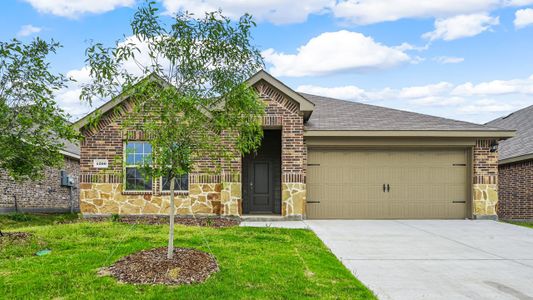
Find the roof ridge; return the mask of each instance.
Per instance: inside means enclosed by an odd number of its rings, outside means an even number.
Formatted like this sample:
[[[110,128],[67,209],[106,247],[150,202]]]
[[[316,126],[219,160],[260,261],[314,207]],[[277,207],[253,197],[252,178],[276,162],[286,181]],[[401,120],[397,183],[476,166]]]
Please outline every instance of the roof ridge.
[[[454,122],[460,124],[464,124],[485,127],[488,129],[503,129],[501,128],[488,126],[484,124],[480,124],[471,122],[463,121],[437,116],[410,111],[393,108],[382,106],[371,104],[364,103],[357,101],[346,100],[323,96],[305,93],[299,92],[298,93],[305,97],[306,96],[318,97],[330,100],[344,102],[351,104],[359,105],[364,106],[371,107],[404,113],[415,114],[421,116],[444,120]]]
[[[526,110],[533,109],[533,105],[529,105],[529,106],[524,107],[518,110],[511,112],[504,116],[499,117],[490,121],[485,123],[485,125],[501,120],[507,119],[509,117],[513,115],[516,115],[522,113]]]

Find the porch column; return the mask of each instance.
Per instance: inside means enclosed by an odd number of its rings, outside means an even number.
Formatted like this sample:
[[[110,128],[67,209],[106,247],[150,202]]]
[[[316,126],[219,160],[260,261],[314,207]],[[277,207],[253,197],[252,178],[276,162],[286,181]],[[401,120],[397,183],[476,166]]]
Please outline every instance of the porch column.
[[[477,140],[476,145],[473,150],[473,210],[473,215],[475,219],[497,219],[496,209],[498,201],[498,152],[496,151],[490,152],[493,145],[497,144],[497,140],[489,139],[485,139],[483,140]]]
[[[285,116],[283,120],[282,133],[282,215],[288,217],[303,218],[305,214],[306,194],[306,185],[305,181],[306,173],[307,154],[306,147],[304,143],[304,131],[303,116],[295,114],[290,116]]]

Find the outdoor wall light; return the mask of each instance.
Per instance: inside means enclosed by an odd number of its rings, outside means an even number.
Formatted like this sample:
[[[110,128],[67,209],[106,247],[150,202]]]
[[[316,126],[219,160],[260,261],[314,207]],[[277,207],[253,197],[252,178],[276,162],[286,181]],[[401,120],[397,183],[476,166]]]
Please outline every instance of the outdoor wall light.
[[[498,149],[498,144],[497,142],[493,142],[490,146],[490,152],[496,152]]]

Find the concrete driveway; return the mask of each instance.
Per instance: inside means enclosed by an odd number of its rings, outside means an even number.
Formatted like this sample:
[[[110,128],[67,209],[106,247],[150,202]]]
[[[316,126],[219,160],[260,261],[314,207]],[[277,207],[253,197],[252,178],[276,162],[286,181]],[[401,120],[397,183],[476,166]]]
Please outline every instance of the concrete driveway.
[[[309,220],[305,222],[324,242],[355,276],[376,293],[380,299],[533,299],[533,229],[492,221],[448,220],[392,221],[336,220]]]

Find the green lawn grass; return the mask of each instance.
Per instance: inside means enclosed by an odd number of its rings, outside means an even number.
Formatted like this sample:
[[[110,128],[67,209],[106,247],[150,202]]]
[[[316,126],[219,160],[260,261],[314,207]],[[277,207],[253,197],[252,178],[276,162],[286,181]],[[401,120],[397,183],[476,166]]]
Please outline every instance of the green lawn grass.
[[[375,299],[374,295],[355,278],[333,255],[311,231],[298,229],[254,228],[244,228],[238,227],[221,229],[177,226],[175,243],[177,247],[194,248],[214,254],[221,270],[202,284],[173,287],[157,285],[134,285],[118,283],[112,277],[98,277],[97,270],[101,267],[108,266],[123,256],[145,249],[165,246],[169,226],[131,225],[114,222],[91,223],[86,222],[37,226],[48,222],[40,220],[16,222],[3,215],[0,219],[0,230],[33,232],[34,237],[26,243],[11,245],[0,249],[0,298],[13,299],[139,299],[304,299],[308,298],[329,299]],[[52,249],[52,253],[45,256],[34,256],[35,252],[44,248]]]
[[[508,223],[521,226],[526,227],[533,228],[533,222],[525,222],[511,221],[507,221],[507,223]]]
[[[0,215],[0,230],[6,230],[18,228],[23,227],[38,226],[67,223],[75,221],[79,218],[77,214],[26,214],[14,213],[12,214],[4,215]]]

